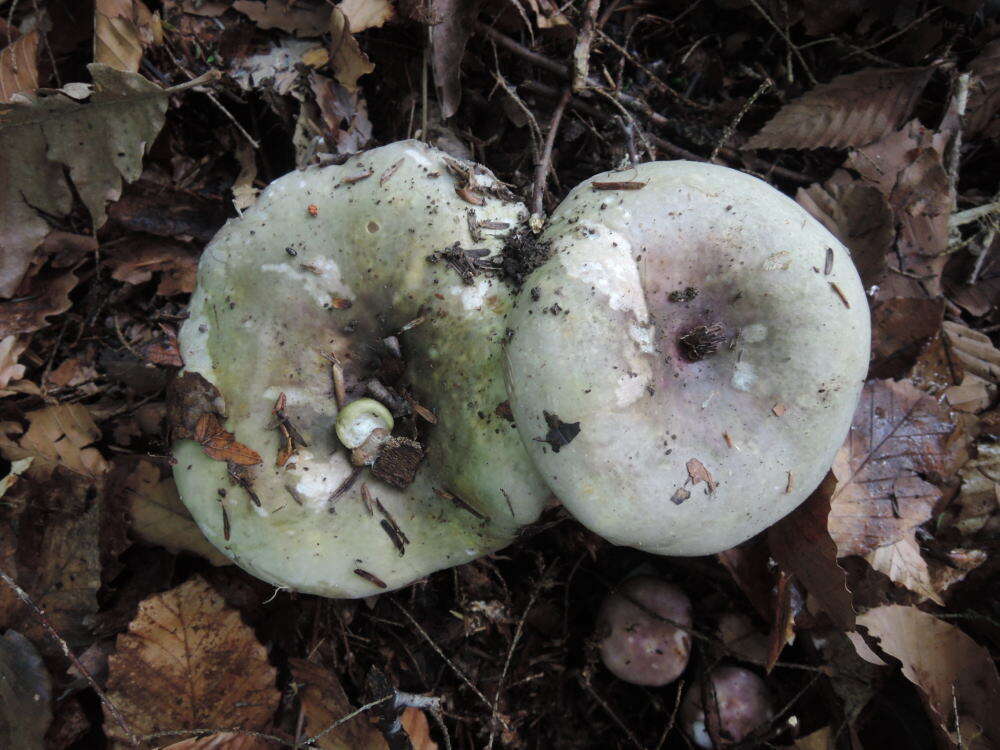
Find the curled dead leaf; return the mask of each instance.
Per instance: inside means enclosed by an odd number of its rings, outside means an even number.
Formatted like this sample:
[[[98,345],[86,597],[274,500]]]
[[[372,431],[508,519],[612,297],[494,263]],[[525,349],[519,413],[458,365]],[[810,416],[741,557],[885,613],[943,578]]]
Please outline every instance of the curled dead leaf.
[[[230,462],[239,466],[253,466],[262,462],[261,456],[254,450],[236,440],[234,434],[225,430],[216,414],[212,413],[204,413],[198,419],[195,427],[194,440],[199,443],[211,459]]]

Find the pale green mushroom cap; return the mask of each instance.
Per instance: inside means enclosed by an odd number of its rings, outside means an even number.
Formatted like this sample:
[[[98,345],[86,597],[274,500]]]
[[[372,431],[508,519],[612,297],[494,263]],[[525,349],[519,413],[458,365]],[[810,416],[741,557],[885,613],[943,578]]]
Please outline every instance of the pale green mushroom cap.
[[[366,573],[392,590],[439,569],[462,563],[508,544],[522,526],[535,520],[550,493],[531,465],[513,425],[494,412],[506,399],[500,346],[511,301],[507,285],[485,272],[466,285],[446,262],[430,263],[426,256],[454,245],[499,253],[508,230],[521,225],[528,214],[522,204],[489,195],[503,193],[485,169],[474,177],[483,189],[472,204],[462,199],[442,153],[408,140],[355,156],[342,165],[296,171],[273,182],[243,216],[228,223],[206,249],[199,267],[197,288],[179,338],[186,371],[198,373],[219,389],[226,404],[225,428],[262,457],[251,486],[262,503],[258,509],[243,488],[230,482],[225,461],[210,459],[193,439],[174,444],[175,475],[180,493],[205,535],[240,566],[277,586],[333,597],[361,597],[385,590]],[[415,398],[439,420],[422,438],[427,454],[412,484],[400,490],[374,478],[367,469],[333,504],[329,498],[354,469],[335,433],[337,412],[328,354],[342,362],[351,398],[366,395],[356,386],[370,375],[368,363],[380,341],[422,316],[423,322],[399,336]],[[275,466],[281,438],[272,409],[282,392],[286,400],[285,414],[307,443],[282,467]],[[362,484],[380,501],[409,541],[400,555],[377,510],[370,516],[361,497]],[[471,511],[452,502],[448,494],[459,497]],[[223,505],[230,529],[226,540]]]
[[[688,162],[658,162],[596,176],[576,187],[554,213],[543,236],[553,241],[554,256],[524,283],[509,325],[517,332],[506,346],[514,415],[526,447],[548,485],[577,520],[609,541],[668,556],[717,553],[746,540],[796,508],[819,485],[848,431],[869,361],[870,325],[865,293],[846,248],[797,204],[759,179],[724,167]],[[695,362],[680,339],[700,326],[713,327],[719,350]],[[580,431],[557,451],[545,439],[551,426],[545,412]]]

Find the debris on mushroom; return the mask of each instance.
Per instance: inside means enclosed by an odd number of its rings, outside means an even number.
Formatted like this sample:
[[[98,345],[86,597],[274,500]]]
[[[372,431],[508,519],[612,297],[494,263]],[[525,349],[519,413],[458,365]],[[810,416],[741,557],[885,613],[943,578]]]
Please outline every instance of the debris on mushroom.
[[[707,750],[734,745],[742,742],[753,734],[765,730],[774,716],[773,699],[765,682],[753,672],[740,667],[724,665],[713,669],[707,681],[700,679],[690,684],[684,696],[680,710],[681,727],[696,746]]]
[[[625,581],[604,600],[597,621],[598,646],[603,663],[617,677],[633,684],[651,686],[663,686],[676,680],[687,666],[691,650],[691,637],[688,631],[692,623],[691,604],[686,594],[677,586],[655,576],[634,576]]]

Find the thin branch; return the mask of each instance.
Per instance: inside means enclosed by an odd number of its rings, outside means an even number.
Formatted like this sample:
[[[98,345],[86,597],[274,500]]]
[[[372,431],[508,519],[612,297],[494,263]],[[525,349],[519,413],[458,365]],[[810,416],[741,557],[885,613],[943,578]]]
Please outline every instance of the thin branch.
[[[572,90],[567,88],[561,96],[553,113],[542,151],[541,157],[536,167],[532,194],[531,209],[533,216],[543,216],[543,205],[546,182],[551,169],[551,161],[555,138],[564,113],[572,95]]]
[[[755,7],[762,16],[783,39],[786,43],[793,54],[797,57],[812,85],[817,85],[817,81],[798,47],[791,40],[787,33],[774,21],[757,0],[750,0],[751,4]]]
[[[95,691],[102,703],[112,715],[115,721],[122,729],[133,745],[139,745],[140,739],[132,729],[115,704],[111,702],[103,690],[90,673],[73,653],[66,642],[59,634],[38,605],[33,601],[28,593],[23,589],[4,571],[0,569],[0,578],[16,595],[23,602],[30,608],[34,616],[57,644],[68,659]]]

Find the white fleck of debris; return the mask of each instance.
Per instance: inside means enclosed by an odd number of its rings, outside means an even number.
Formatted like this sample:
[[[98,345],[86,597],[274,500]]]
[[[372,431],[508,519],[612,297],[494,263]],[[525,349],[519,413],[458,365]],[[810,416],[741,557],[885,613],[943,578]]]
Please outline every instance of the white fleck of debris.
[[[468,311],[478,310],[482,309],[486,294],[489,290],[490,286],[486,279],[481,279],[472,285],[457,285],[453,286],[449,289],[450,293],[461,298],[464,309]]]
[[[653,354],[655,350],[653,343],[653,327],[649,326],[632,323],[629,327],[629,332],[631,337],[639,346],[644,353]]]
[[[768,329],[765,325],[758,323],[753,323],[742,328],[741,336],[741,340],[746,343],[757,343],[766,339],[768,333]]]
[[[731,381],[733,386],[737,389],[743,391],[748,391],[756,379],[756,377],[753,366],[749,362],[739,361],[735,364]]]

